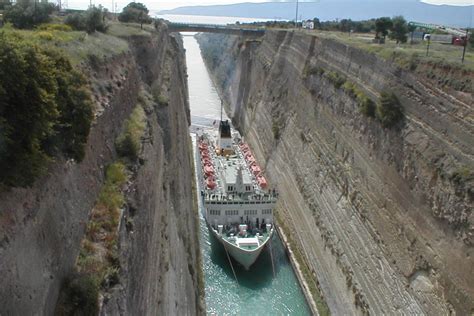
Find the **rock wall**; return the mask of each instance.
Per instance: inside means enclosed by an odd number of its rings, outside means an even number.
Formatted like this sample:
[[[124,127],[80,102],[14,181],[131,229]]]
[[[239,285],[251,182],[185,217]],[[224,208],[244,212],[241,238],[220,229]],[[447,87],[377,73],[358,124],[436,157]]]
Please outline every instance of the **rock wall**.
[[[191,147],[188,127],[190,123],[185,62],[181,40],[164,34],[161,38],[154,38],[151,43],[153,49],[139,45],[144,42],[140,37],[132,39],[146,85],[158,87],[169,101],[168,105],[155,107],[146,109],[148,120],[148,130],[140,157],[142,161],[127,195],[128,205],[120,232],[120,246],[122,274],[121,286],[115,288],[105,301],[100,315],[195,315],[204,313],[203,293],[199,292],[198,277],[200,266],[200,258],[198,220],[198,213],[194,206],[192,192],[192,171],[193,167],[190,152]]]
[[[197,217],[192,208],[191,188],[192,174],[188,141],[189,113],[183,49],[178,38],[171,37],[165,27],[161,27],[149,36],[127,38],[131,50],[121,54],[105,57],[105,62],[88,71],[96,82],[110,83],[107,96],[96,96],[98,112],[87,144],[85,159],[80,163],[58,159],[50,167],[47,175],[38,180],[31,188],[3,190],[0,195],[0,315],[49,315],[53,314],[62,281],[73,269],[91,209],[103,184],[105,167],[117,157],[113,143],[136,103],[140,85],[169,80],[169,107],[163,110],[147,112],[149,137],[144,146],[144,158],[132,185],[133,191],[128,195],[135,208],[133,237],[121,233],[122,271],[123,284],[121,313],[136,314],[157,314],[161,311],[180,314],[195,314],[202,308],[197,287],[197,278],[199,246],[196,225]],[[175,297],[181,299],[176,305]]]
[[[241,38],[218,35],[201,35],[199,42],[235,125],[246,138],[271,182],[277,185],[281,194],[279,211],[305,255],[332,312],[336,314],[370,313],[375,314],[446,314],[450,312],[468,314],[474,311],[474,216],[472,212],[474,196],[472,173],[474,169],[474,135],[472,95],[461,98],[446,93],[435,85],[374,55],[338,42],[296,32],[268,31],[262,41],[247,41]],[[316,68],[339,73],[355,84],[375,101],[384,89],[396,92],[405,110],[405,119],[392,129],[383,128],[378,121],[360,114],[356,101],[341,88],[336,88],[323,73],[307,71]]]

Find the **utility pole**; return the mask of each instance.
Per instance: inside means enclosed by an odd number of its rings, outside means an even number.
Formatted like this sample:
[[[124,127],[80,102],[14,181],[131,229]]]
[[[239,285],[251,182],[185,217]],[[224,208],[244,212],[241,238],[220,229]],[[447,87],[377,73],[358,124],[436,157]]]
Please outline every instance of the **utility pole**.
[[[430,44],[430,40],[431,36],[430,34],[427,39],[428,39],[427,46],[426,56],[428,56]]]
[[[299,2],[300,1],[296,0],[296,8],[295,23],[295,28],[298,28],[297,22],[298,20],[298,8]]]
[[[469,30],[470,29],[466,28],[466,33],[464,41],[462,59],[462,63],[464,63],[465,54],[468,40],[468,34]]]

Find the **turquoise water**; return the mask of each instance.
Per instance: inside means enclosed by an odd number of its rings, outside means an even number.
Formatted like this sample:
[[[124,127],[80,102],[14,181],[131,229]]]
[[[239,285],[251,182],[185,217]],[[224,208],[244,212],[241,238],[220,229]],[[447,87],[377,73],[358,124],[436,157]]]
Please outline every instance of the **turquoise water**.
[[[201,200],[199,204],[201,217],[200,221],[201,247],[205,277],[206,305],[208,314],[213,315],[310,315],[310,312],[281,242],[276,233],[271,241],[274,267],[273,273],[270,251],[266,249],[249,271],[246,271],[233,260],[233,265],[237,278],[236,282],[223,247],[209,232],[202,214],[202,205]],[[220,114],[220,103],[219,98],[205,67],[196,40],[190,36],[183,36],[184,44],[186,51],[191,112],[193,123],[201,125],[218,118]]]

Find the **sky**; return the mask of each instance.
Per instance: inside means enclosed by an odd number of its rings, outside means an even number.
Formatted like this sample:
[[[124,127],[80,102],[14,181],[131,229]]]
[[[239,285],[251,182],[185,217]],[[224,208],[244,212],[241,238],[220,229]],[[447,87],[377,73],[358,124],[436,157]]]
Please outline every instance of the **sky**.
[[[229,4],[243,2],[271,2],[267,0],[246,0],[242,1],[234,0],[179,0],[172,1],[166,0],[61,0],[63,1],[67,1],[68,8],[73,9],[86,9],[90,3],[97,5],[100,4],[112,11],[112,8],[116,5],[119,12],[120,10],[130,2],[135,1],[144,3],[150,10],[155,11],[171,9],[183,6],[203,5]],[[443,4],[460,5],[474,5],[474,0],[422,0],[422,2],[439,5]],[[310,0],[299,0],[306,2],[314,2]],[[293,2],[296,0],[288,0],[288,2]]]

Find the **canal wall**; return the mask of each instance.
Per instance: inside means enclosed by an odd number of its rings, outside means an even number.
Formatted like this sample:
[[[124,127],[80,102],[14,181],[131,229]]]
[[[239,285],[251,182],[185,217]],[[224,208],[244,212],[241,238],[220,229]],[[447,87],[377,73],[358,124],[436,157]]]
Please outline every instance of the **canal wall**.
[[[89,214],[103,185],[106,166],[117,158],[114,143],[137,101],[140,91],[158,87],[167,98],[167,107],[154,105],[145,109],[147,118],[147,135],[142,139],[143,149],[127,188],[126,197],[127,203],[120,227],[119,249],[120,257],[119,284],[106,294],[101,307],[101,314],[162,315],[192,315],[204,313],[203,294],[198,285],[199,265],[198,218],[193,206],[192,189],[192,168],[188,128],[190,121],[184,52],[179,36],[171,36],[162,24],[158,29],[139,32],[125,28],[119,37],[108,41],[118,41],[125,50],[98,57],[80,65],[89,78],[94,92],[96,115],[88,140],[84,160],[80,163],[59,158],[49,166],[48,174],[37,180],[30,188],[2,190],[0,196],[0,315],[53,315],[61,285],[73,271],[88,221]]]
[[[268,31],[262,40],[250,40],[224,35],[200,35],[199,40],[205,60],[228,107],[228,114],[248,142],[272,184],[277,186],[281,194],[280,219],[289,228],[311,271],[316,277],[331,312],[337,314],[424,314],[471,313],[474,307],[473,214],[472,171],[474,150],[472,96],[444,90],[438,82],[434,82],[373,54],[330,39],[293,31]],[[404,109],[404,119],[392,128],[383,127],[378,119],[364,115],[350,89],[336,82],[339,76],[376,104],[383,91],[391,91],[397,96]]]

